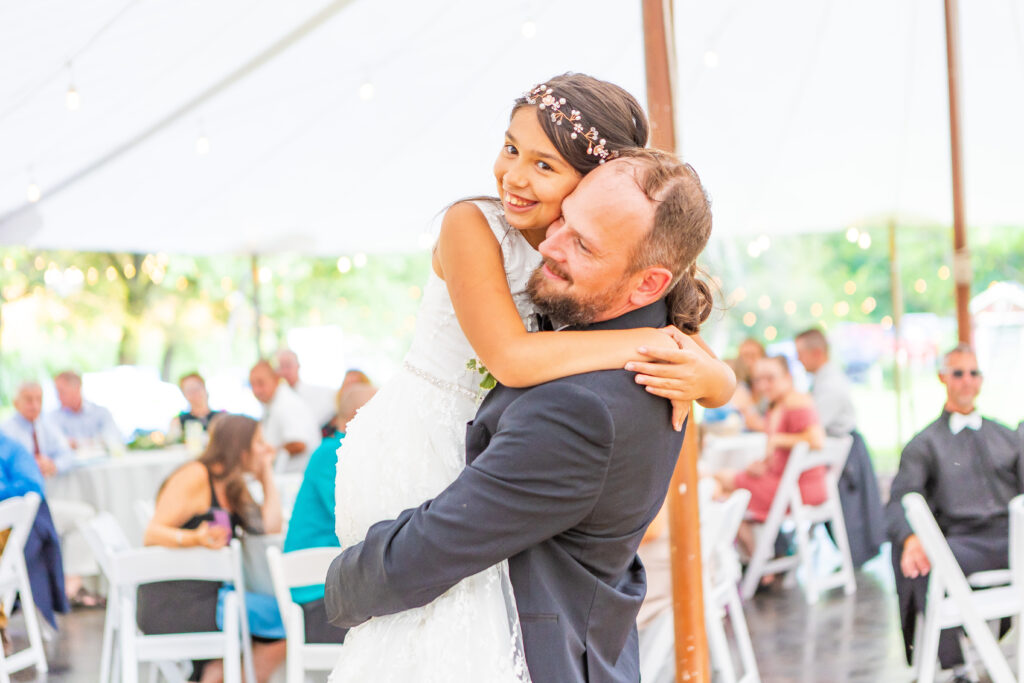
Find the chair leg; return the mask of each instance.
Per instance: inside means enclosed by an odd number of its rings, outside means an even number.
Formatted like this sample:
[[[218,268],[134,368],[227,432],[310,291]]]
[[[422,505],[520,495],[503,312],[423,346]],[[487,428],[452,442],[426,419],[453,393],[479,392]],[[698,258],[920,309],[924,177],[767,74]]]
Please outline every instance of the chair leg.
[[[731,589],[725,605],[732,623],[734,635],[736,639],[740,660],[743,668],[742,681],[752,683],[759,683],[760,679],[756,659],[740,599],[737,590]]]
[[[305,675],[303,657],[304,635],[304,627],[302,609],[297,605],[293,603],[288,606],[288,614],[283,616],[288,620],[288,628],[286,629],[287,641],[286,672],[286,683],[304,683]]]
[[[226,643],[223,663],[224,669],[224,683],[241,683],[242,679],[241,664],[241,641],[240,637],[237,595],[232,592],[227,594],[224,603],[224,618],[223,631]]]
[[[815,532],[814,524],[809,524],[802,520],[796,519],[796,528],[797,552],[799,559],[798,566],[803,569],[805,582],[804,591],[805,600],[808,605],[814,605],[818,600],[820,591],[818,578],[814,563],[813,542],[812,537]]]
[[[112,683],[111,673],[111,669],[115,631],[115,624],[117,617],[117,610],[118,604],[115,593],[112,591],[108,596],[108,601],[105,616],[103,638],[101,648],[100,683]]]
[[[744,600],[752,598],[758,587],[761,578],[764,572],[764,567],[771,558],[774,548],[774,538],[766,541],[766,537],[769,533],[765,524],[755,531],[755,546],[741,582],[741,593]]]
[[[841,556],[841,571],[844,577],[844,592],[848,595],[854,594],[856,590],[856,580],[845,522],[837,492],[832,501],[833,514],[832,519],[832,531],[835,542]]]
[[[36,609],[31,590],[26,566],[22,558],[17,564],[17,573],[19,577],[19,587],[18,592],[21,599],[22,611],[25,619],[27,633],[37,673],[47,673],[48,668],[39,620],[39,615]]]
[[[921,627],[920,649],[914,653],[914,659],[917,665],[917,682],[922,683],[929,683],[934,681],[937,665],[938,646],[940,630],[937,620],[938,614],[937,605],[926,608]]]
[[[705,626],[708,638],[709,651],[712,667],[720,672],[722,683],[736,683],[736,674],[723,623],[724,613],[713,596],[708,596],[705,600]]]
[[[121,667],[121,683],[138,683],[138,663],[135,657],[135,625],[134,602],[127,597],[122,595],[120,599],[121,605],[119,625],[120,636],[119,640]]]

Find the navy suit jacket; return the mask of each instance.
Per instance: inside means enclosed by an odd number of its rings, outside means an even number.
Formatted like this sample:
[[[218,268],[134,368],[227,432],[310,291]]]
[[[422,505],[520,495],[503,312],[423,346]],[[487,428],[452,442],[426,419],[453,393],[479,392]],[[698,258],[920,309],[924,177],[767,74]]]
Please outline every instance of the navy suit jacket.
[[[371,527],[364,542],[346,549],[332,564],[326,580],[326,605],[331,624],[350,628],[372,618],[427,604],[461,580],[508,558],[523,634],[527,662],[534,683],[638,682],[639,660],[635,619],[647,589],[644,568],[635,554],[643,535],[662,505],[684,436],[671,429],[670,402],[652,395],[634,381],[634,373],[618,370],[576,375],[523,390],[499,386],[490,393],[467,431],[467,466],[455,481],[433,500]],[[587,329],[622,329],[664,325],[668,314],[663,300]]]

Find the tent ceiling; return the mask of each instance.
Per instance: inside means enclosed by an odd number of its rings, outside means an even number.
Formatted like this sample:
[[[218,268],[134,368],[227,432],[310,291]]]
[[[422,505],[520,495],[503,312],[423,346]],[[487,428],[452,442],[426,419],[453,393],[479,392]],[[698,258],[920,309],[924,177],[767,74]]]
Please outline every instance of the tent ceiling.
[[[307,0],[301,3],[95,0],[78,3],[53,1],[0,7],[0,242],[40,247],[209,253],[294,251],[324,254],[418,248],[438,211],[454,198],[491,191],[490,168],[513,96],[548,75],[574,69],[612,80],[644,98],[640,3],[617,0],[484,3],[469,0],[385,3],[364,0]],[[713,196],[717,232],[754,234],[836,229],[879,214],[949,221],[950,211],[943,21],[939,2],[870,0],[854,4],[798,0],[785,4],[676,2],[682,146]],[[971,224],[1024,224],[1024,204],[1018,200],[1024,167],[1024,55],[1021,12],[1012,3],[992,1],[962,4],[967,210]],[[63,103],[71,80],[81,96],[81,109],[71,113]],[[25,194],[30,181],[39,185],[43,200],[29,205]],[[198,137],[209,139],[209,154],[196,154]],[[364,101],[359,89],[369,82],[374,96]]]

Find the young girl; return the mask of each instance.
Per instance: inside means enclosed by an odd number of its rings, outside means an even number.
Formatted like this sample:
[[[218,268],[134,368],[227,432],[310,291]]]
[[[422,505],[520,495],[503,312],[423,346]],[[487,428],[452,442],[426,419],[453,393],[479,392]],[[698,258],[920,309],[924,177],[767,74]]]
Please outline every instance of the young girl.
[[[525,284],[542,259],[536,250],[550,224],[560,217],[562,200],[575,188],[582,176],[621,150],[645,146],[649,132],[645,114],[634,98],[617,86],[585,76],[569,74],[554,78],[517,101],[494,169],[499,199],[457,202],[447,210],[433,257],[433,274],[426,286],[414,340],[402,369],[352,421],[338,459],[336,497],[337,531],[342,548],[361,541],[370,525],[430,500],[453,481],[465,464],[464,431],[483,395],[480,368],[508,387],[529,386],[577,373],[622,368],[628,362],[674,358],[681,353],[671,335],[654,329],[590,332],[537,332]],[[331,680],[335,683],[369,680],[397,683],[411,681],[504,682],[529,681],[507,569],[506,562],[464,580],[428,606],[372,620],[350,631]],[[730,397],[735,381],[730,369],[706,352],[701,343],[675,331],[684,350],[682,362],[658,368],[660,377],[637,375],[652,393],[719,406]],[[675,323],[693,335],[710,310],[710,293],[688,273],[672,295],[692,298],[692,310]]]

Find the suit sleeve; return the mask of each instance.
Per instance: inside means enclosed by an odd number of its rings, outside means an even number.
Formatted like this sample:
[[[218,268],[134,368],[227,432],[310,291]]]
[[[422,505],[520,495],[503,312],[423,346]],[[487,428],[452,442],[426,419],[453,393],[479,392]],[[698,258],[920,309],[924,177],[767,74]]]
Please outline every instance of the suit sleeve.
[[[888,536],[893,545],[893,553],[898,554],[902,552],[903,543],[913,532],[906,518],[901,500],[904,495],[911,492],[919,493],[927,498],[926,486],[929,478],[929,448],[922,434],[910,441],[902,452],[898,471],[891,485],[889,502],[886,507],[886,521]]]
[[[462,580],[578,524],[590,513],[604,485],[615,430],[611,415],[603,401],[594,392],[559,381],[530,390],[506,408],[486,449],[435,499],[401,514],[397,520],[382,522],[371,527],[364,542],[347,549],[333,562],[327,575],[325,600],[330,623],[340,627],[354,627],[371,618],[425,605]]]

